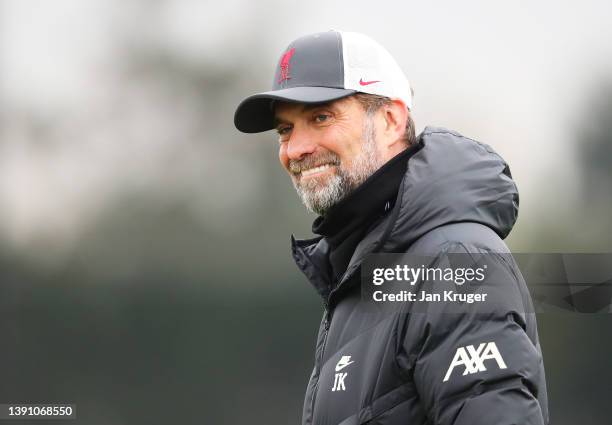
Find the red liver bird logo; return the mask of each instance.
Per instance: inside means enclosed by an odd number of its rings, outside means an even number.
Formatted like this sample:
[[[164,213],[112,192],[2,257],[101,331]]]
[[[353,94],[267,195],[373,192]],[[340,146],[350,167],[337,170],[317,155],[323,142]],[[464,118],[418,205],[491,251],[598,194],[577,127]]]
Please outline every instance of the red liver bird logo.
[[[292,48],[284,54],[281,59],[280,64],[280,72],[281,70],[280,77],[278,83],[281,83],[286,80],[290,79],[289,72],[290,65],[290,61],[295,51],[295,48]]]

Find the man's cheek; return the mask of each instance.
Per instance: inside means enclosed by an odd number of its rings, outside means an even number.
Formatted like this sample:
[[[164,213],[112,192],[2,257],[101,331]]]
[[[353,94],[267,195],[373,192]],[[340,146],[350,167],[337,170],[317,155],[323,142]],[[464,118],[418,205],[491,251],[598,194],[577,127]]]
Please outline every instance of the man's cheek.
[[[289,168],[289,160],[286,154],[286,147],[285,145],[281,145],[279,149],[279,153],[278,155],[281,165],[285,170],[291,174]]]
[[[279,139],[279,153],[278,151],[279,158],[281,161],[282,162],[287,162],[287,153],[286,155],[287,148],[287,144],[282,142]]]

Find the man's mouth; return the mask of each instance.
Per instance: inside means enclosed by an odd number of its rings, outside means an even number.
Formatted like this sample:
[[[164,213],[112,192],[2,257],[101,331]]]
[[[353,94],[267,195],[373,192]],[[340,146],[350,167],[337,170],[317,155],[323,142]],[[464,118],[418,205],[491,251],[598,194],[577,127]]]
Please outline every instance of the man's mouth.
[[[325,164],[305,170],[301,170],[301,176],[303,177],[307,177],[327,170],[336,164],[330,163],[327,164]]]

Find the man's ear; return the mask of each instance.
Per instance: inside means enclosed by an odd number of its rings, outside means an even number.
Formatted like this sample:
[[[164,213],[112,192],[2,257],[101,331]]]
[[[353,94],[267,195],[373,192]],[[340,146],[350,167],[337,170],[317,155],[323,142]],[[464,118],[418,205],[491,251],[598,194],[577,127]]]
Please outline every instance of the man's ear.
[[[408,120],[408,115],[409,113],[405,104],[401,99],[393,99],[391,103],[384,106],[385,132],[388,135],[389,145],[391,145],[403,138]]]

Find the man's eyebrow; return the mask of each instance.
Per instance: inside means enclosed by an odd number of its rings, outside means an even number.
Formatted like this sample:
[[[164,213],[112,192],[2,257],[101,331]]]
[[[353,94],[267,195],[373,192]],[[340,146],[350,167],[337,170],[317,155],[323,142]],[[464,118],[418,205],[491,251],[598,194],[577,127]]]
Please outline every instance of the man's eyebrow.
[[[318,103],[310,104],[302,104],[301,107],[301,112],[305,112],[316,109],[321,108],[329,107],[331,106],[333,102],[329,101],[331,102]],[[275,115],[273,123],[274,122],[275,127],[281,124],[288,123],[290,123],[287,121],[282,119]]]
[[[273,120],[273,123],[274,127],[278,127],[281,124],[289,124],[289,122],[280,118],[276,116],[275,116]]]
[[[325,103],[306,104],[303,105],[303,111],[313,110],[313,109],[329,107],[331,106],[332,102],[323,102]]]

